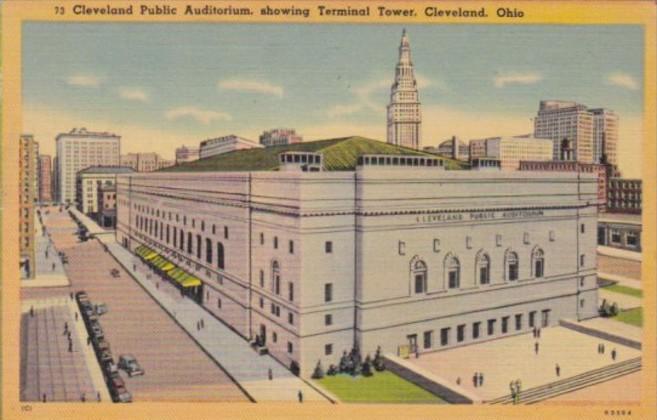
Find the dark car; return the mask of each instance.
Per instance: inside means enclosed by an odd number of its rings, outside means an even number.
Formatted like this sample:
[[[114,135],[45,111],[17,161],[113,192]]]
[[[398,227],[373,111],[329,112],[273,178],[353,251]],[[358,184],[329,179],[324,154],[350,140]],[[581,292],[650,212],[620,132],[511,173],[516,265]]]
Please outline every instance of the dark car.
[[[82,299],[87,299],[88,301],[88,296],[86,292],[84,291],[80,291],[76,293],[75,296],[78,302]]]
[[[132,398],[131,394],[127,390],[125,384],[123,380],[118,373],[111,375],[108,379],[108,387],[111,395],[114,402],[132,402]]]

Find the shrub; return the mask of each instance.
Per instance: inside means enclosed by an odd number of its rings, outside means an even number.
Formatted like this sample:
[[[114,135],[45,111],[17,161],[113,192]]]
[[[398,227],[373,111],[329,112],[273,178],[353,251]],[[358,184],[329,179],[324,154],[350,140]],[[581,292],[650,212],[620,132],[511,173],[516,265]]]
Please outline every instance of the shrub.
[[[346,351],[343,351],[343,354],[340,360],[339,365],[339,371],[340,373],[344,373],[348,372],[348,369],[349,359],[347,355]]]
[[[312,379],[320,379],[324,377],[324,372],[321,366],[321,363],[318,359],[318,361],[312,375],[311,376]]]
[[[363,361],[362,370],[362,375],[366,377],[372,376],[373,374],[371,368],[371,360],[369,355],[367,355],[364,362]]]
[[[611,317],[612,316],[617,316],[619,312],[619,308],[617,303],[615,301],[610,307],[609,312]]]
[[[375,355],[374,359],[372,363],[376,371],[381,371],[385,370],[385,365],[383,359],[381,355],[381,349],[378,345]]]
[[[329,376],[333,376],[337,374],[338,372],[338,368],[333,364],[332,363],[329,367],[329,368],[326,373]]]

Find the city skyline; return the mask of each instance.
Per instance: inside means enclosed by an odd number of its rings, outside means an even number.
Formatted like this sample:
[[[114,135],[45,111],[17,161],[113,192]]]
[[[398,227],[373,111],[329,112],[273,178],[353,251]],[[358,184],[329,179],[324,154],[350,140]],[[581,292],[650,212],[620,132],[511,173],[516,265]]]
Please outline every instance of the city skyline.
[[[386,122],[385,108],[394,74],[402,25],[325,25],[321,31],[301,25],[258,25],[257,38],[249,25],[184,25],[153,24],[97,25],[28,23],[24,28],[24,132],[33,133],[45,154],[54,152],[54,135],[80,126],[96,131],[111,131],[121,135],[123,152],[157,151],[171,159],[175,148],[183,144],[195,144],[204,139],[233,133],[254,140],[265,129],[282,126],[294,127],[306,140],[362,134],[385,142]],[[423,108],[423,146],[435,145],[453,134],[467,140],[478,137],[530,133],[540,99],[562,99],[614,110],[620,117],[619,159],[621,169],[627,177],[640,177],[640,169],[631,163],[640,153],[642,106],[642,64],[643,36],[641,28],[632,26],[570,26],[482,27],[465,25],[427,26],[407,25]],[[76,45],[76,56],[66,55],[72,44]]]

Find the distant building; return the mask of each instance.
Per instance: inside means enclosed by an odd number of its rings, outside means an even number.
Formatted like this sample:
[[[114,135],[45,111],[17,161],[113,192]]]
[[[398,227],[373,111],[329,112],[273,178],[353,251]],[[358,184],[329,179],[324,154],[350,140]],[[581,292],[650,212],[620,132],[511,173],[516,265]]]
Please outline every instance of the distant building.
[[[68,133],[59,134],[56,138],[57,167],[55,169],[58,187],[57,198],[60,203],[73,203],[76,198],[76,176],[79,171],[90,166],[117,166],[120,162],[120,136],[105,132],[92,132],[82,128],[72,130]]]
[[[618,116],[612,111],[604,108],[590,109],[585,105],[570,101],[552,100],[544,100],[540,102],[538,113],[534,121],[534,136],[538,138],[545,138],[553,140],[553,160],[561,160],[561,141],[566,140],[571,142],[574,155],[571,159],[584,163],[607,163],[617,166]]]
[[[465,161],[469,161],[469,146],[455,136],[442,142],[437,146],[430,146],[422,148],[424,151],[453,159]]]
[[[102,227],[111,228],[115,228],[116,224],[116,184],[102,183],[98,188],[97,194],[98,198],[98,209],[97,218],[98,224]]]
[[[282,128],[278,128],[265,131],[260,135],[259,140],[260,144],[266,147],[284,145],[297,143],[301,143],[303,141],[303,137],[300,135],[298,135],[294,129]]]
[[[119,166],[96,166],[89,167],[78,172],[76,180],[76,195],[77,207],[79,211],[93,218],[97,218],[99,211],[98,200],[99,202],[98,192],[100,187],[115,185],[117,174],[131,173],[135,172],[132,168]]]
[[[38,192],[35,186],[35,180],[37,177],[36,155],[37,149],[36,143],[32,135],[21,135],[19,141],[19,244],[21,276],[27,278],[33,278],[35,274],[35,223],[34,204],[37,199]]]
[[[39,155],[39,164],[38,168],[39,178],[38,201],[44,203],[53,202],[53,192],[52,188],[53,184],[52,177],[52,161],[50,155]]]
[[[501,170],[501,162],[499,158],[493,157],[488,157],[482,156],[484,157],[477,157],[470,160],[472,170]]]
[[[387,143],[402,146],[418,150],[421,148],[421,112],[417,84],[414,74],[414,69],[411,57],[410,44],[404,28],[399,49],[399,59],[396,69],[394,82],[391,87],[390,101],[387,107]]]
[[[556,172],[567,172],[590,173],[596,174],[598,182],[598,195],[599,211],[606,211],[608,181],[612,173],[612,169],[611,165],[601,164],[589,164],[573,161],[520,161],[519,168],[520,171]]]
[[[202,159],[221,154],[239,150],[254,148],[262,148],[264,146],[251,140],[234,135],[228,135],[220,137],[205,140],[200,143],[199,152],[199,158]]]
[[[607,210],[610,212],[639,214],[642,212],[642,181],[638,179],[611,178],[609,182],[607,202]]]
[[[598,245],[603,246],[607,246],[641,253],[642,247],[641,239],[642,233],[641,215],[636,214],[605,213],[598,218]]]
[[[523,160],[542,161],[548,161],[552,159],[552,141],[545,139],[537,139],[530,136],[510,136],[508,137],[493,137],[481,139],[475,139],[470,141],[470,151],[469,155],[471,160],[479,158],[492,158],[499,159],[500,163],[500,169],[505,170],[517,170],[519,166],[519,162]]]
[[[188,147],[184,145],[175,149],[175,164],[177,165],[181,163],[189,162],[194,161],[199,159],[199,148],[192,147]]]
[[[169,160],[162,159],[157,153],[129,153],[125,155],[121,155],[120,162],[120,166],[130,167],[139,172],[149,172],[161,169],[166,167],[173,166],[176,162]]]

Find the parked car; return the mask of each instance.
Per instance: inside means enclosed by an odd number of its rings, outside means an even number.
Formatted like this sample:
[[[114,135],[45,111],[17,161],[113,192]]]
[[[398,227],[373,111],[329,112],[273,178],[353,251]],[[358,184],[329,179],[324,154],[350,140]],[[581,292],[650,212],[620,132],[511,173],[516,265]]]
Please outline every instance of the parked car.
[[[90,324],[90,330],[92,337],[97,338],[95,339],[103,338],[104,336],[103,330],[98,322],[95,322]]]
[[[132,398],[131,394],[127,390],[125,384],[123,380],[118,373],[116,373],[111,375],[108,379],[108,386],[113,402],[132,402]]]
[[[98,360],[101,365],[106,365],[112,363],[113,365],[114,361],[111,351],[108,348],[107,350],[99,351],[97,355]]]
[[[107,362],[102,366],[105,373],[107,377],[109,377],[113,375],[118,375],[118,366],[112,361]]]
[[[88,296],[86,292],[84,291],[78,291],[75,295],[76,298],[79,303],[81,299],[87,299],[88,301]]]
[[[120,355],[118,362],[118,368],[125,370],[127,374],[131,377],[133,376],[144,375],[145,372],[139,364],[134,356],[129,354],[124,355]]]
[[[99,316],[104,314],[108,312],[108,308],[106,304],[105,303],[101,303],[96,305],[95,306],[95,314]]]

